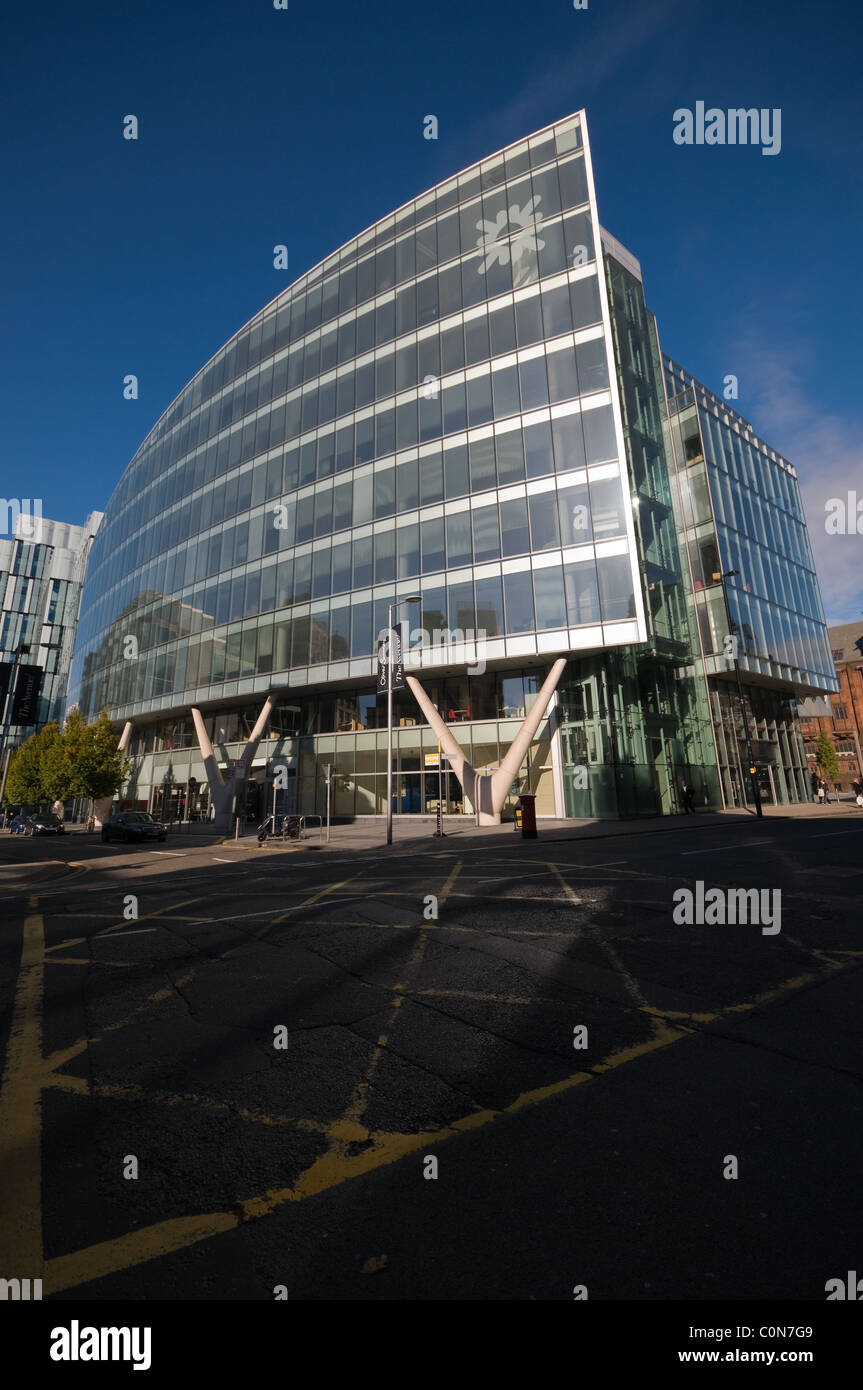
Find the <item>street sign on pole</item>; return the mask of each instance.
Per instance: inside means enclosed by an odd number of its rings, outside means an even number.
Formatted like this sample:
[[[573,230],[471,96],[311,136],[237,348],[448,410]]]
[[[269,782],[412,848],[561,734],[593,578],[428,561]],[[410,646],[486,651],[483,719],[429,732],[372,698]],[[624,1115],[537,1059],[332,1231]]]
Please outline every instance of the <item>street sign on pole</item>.
[[[379,635],[378,646],[378,690],[382,692],[389,690],[395,691],[406,688],[401,639],[399,628],[384,629]],[[388,669],[392,660],[392,680],[390,685],[388,678]]]
[[[35,724],[38,712],[38,701],[43,673],[43,668],[39,666],[20,664],[18,670],[14,693],[10,724],[25,727]]]

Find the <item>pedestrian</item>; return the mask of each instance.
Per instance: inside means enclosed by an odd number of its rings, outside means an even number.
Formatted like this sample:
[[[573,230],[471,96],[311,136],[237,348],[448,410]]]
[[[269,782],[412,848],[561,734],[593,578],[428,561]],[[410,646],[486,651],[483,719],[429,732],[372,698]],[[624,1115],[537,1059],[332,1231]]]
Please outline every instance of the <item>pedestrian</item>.
[[[826,798],[826,786],[824,780],[819,780],[818,787],[818,792],[817,792],[819,804],[824,805]]]
[[[684,807],[686,814],[695,814],[695,810],[693,798],[693,791],[686,779],[681,779],[681,789]]]

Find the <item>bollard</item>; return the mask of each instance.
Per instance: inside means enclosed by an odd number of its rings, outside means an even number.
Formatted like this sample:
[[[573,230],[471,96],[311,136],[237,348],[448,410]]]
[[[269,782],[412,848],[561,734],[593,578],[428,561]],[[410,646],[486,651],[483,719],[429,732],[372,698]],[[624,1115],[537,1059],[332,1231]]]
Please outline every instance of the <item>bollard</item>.
[[[520,799],[520,823],[523,838],[537,838],[537,831],[535,809],[535,796],[531,794],[521,794]]]

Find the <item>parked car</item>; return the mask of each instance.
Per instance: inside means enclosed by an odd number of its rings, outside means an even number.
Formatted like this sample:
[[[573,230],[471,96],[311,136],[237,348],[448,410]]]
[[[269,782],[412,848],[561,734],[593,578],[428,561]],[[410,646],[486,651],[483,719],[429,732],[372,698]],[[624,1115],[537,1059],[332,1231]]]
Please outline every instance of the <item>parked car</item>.
[[[25,834],[30,836],[47,834],[52,835],[64,833],[64,824],[54,813],[35,813],[27,817],[25,823]]]
[[[24,834],[26,830],[27,817],[23,813],[19,813],[10,820],[8,829],[10,834]]]
[[[147,840],[165,841],[168,827],[163,823],[155,820],[149,813],[135,811],[116,813],[102,825],[101,838],[103,843],[116,839],[128,842],[137,843]]]

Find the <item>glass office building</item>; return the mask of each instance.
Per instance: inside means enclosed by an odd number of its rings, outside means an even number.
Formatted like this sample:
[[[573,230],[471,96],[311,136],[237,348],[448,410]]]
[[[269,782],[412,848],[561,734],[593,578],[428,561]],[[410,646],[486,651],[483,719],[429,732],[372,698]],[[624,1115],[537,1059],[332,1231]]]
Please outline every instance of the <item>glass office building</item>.
[[[705,805],[721,798],[686,555],[678,547],[679,522],[658,340],[643,298],[638,263],[600,228],[584,113],[578,113],[474,165],[384,218],[291,285],[227,343],[180,394],[143,442],[109,502],[89,563],[70,696],[90,716],[104,706],[118,723],[130,722],[134,772],[125,797],[161,812],[206,811],[207,787],[191,709],[200,710],[221,767],[234,762],[269,692],[277,692],[244,796],[249,816],[262,809],[276,764],[289,776],[282,804],[310,814],[323,807],[323,767],[335,767],[333,810],[338,815],[382,814],[385,809],[385,702],[376,693],[376,646],[390,603],[418,593],[421,603],[401,610],[410,667],[477,772],[498,768],[555,658],[568,662],[511,790],[534,791],[540,815],[618,814],[674,811],[680,774],[693,772]],[[438,741],[410,691],[395,704],[395,812],[429,812],[437,808],[438,776],[423,769]],[[473,810],[454,773],[442,779],[445,812]]]
[[[0,716],[5,702],[5,692],[15,684],[14,668],[17,662],[42,669],[35,722],[25,728],[11,724],[4,746],[14,748],[50,721],[60,721],[63,715],[88,551],[101,521],[101,513],[93,512],[83,526],[54,521],[33,513],[19,513],[18,517],[4,498],[0,502],[6,509],[6,537],[0,531],[0,666],[7,668],[0,671]]]
[[[748,757],[751,748],[763,800],[783,803],[810,800],[811,788],[798,706],[807,697],[839,690],[796,474],[794,466],[758,437],[749,422],[670,359],[663,359],[673,452],[682,502],[682,517],[703,670],[707,682],[725,805],[736,806],[752,799]]]

